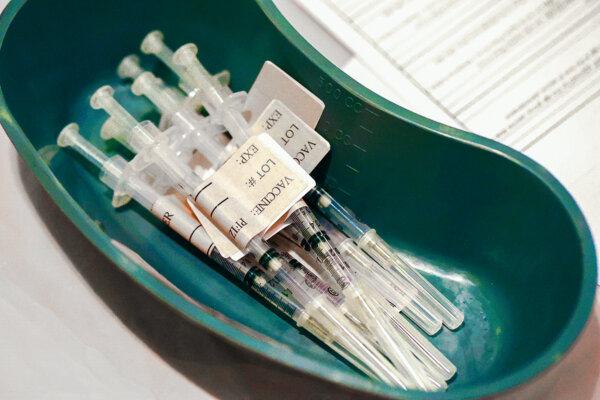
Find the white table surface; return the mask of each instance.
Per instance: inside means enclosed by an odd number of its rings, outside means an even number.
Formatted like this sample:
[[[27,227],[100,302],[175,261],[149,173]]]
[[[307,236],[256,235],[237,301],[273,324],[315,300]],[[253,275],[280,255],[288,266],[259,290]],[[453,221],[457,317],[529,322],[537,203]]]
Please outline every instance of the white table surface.
[[[176,328],[184,323],[179,316],[169,311],[163,304],[153,301],[145,291],[137,287],[106,258],[81,234],[52,201],[18,155],[3,131],[0,135],[0,178],[3,186],[0,207],[0,399],[208,399],[212,398],[202,387],[186,377],[173,344],[161,343],[167,337],[177,342],[177,334],[169,333],[166,327]],[[155,317],[145,307],[154,307]]]
[[[54,204],[17,154],[3,131],[0,135],[0,180],[4,188],[0,203],[0,399],[214,399],[210,393],[220,393],[218,380],[211,377],[210,370],[214,365],[204,367],[189,359],[187,350],[177,343],[201,344],[203,339],[189,323],[135,285],[90,244]],[[600,302],[597,301],[594,315],[584,335],[566,361],[567,367],[557,382],[556,399],[588,400],[600,398]],[[0,0],[1,9],[7,0]]]

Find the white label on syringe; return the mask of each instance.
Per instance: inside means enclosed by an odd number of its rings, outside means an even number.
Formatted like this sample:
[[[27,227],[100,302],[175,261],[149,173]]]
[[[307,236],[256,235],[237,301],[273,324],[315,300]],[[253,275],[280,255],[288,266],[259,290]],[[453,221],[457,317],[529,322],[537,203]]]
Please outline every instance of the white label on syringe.
[[[152,206],[151,212],[165,224],[199,249],[205,254],[209,255],[213,248],[213,242],[202,225],[185,205],[175,196],[162,196]]]
[[[330,144],[320,135],[300,118],[291,111],[284,103],[278,100],[273,100],[265,109],[253,125],[251,130],[255,133],[267,132],[308,174],[312,171],[330,150]]]
[[[233,242],[215,226],[211,220],[202,213],[192,199],[188,198],[187,202],[189,207],[196,217],[201,223],[210,239],[219,251],[222,256],[237,261],[244,257],[244,252]]]
[[[284,229],[288,226],[293,223],[289,220],[290,215],[302,207],[306,206],[306,203],[303,201],[298,201],[274,224],[265,231],[263,237],[268,240]]]
[[[250,240],[263,233],[276,222],[316,184],[313,180],[266,132],[249,138],[212,177],[208,179],[194,191],[194,200],[202,214],[211,220],[227,238],[235,243],[239,249],[245,249]],[[222,253],[224,257],[229,256]]]
[[[325,107],[325,103],[276,65],[269,61],[266,61],[255,81],[248,93],[245,105],[245,113],[249,114],[248,123],[253,124],[259,116],[272,100],[278,99],[284,103],[299,117],[313,129],[319,120]]]

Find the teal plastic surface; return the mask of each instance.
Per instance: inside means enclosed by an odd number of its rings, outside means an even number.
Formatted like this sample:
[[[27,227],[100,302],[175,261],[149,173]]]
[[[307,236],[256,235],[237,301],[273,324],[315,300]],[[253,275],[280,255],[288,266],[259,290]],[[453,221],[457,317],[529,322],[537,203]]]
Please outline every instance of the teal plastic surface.
[[[23,158],[62,210],[96,246],[141,285],[195,322],[245,348],[297,369],[308,380],[327,379],[354,390],[407,399],[463,399],[504,392],[535,377],[564,356],[588,319],[595,291],[596,263],[592,239],[584,218],[571,197],[549,173],[528,158],[495,142],[433,122],[386,101],[349,78],[306,43],[270,2],[124,1],[85,2],[76,0],[19,2],[12,1],[1,18],[0,85],[2,92],[0,121]],[[137,49],[143,36],[152,29],[162,29],[173,48],[191,40],[199,45],[201,58],[210,71],[231,70],[233,90],[248,90],[265,59],[275,62],[325,102],[326,110],[317,128],[332,144],[332,153],[316,174],[326,187],[396,247],[440,266],[429,278],[465,311],[465,325],[455,333],[444,331],[432,340],[458,365],[458,373],[447,393],[432,395],[398,390],[368,380],[241,289],[211,266],[193,249],[135,205],[117,211],[111,208],[109,191],[98,182],[93,171],[73,153],[55,150],[54,143],[59,130],[70,121],[77,121],[96,144],[111,152],[118,146],[102,144],[96,133],[105,115],[88,107],[89,95],[103,83],[117,86],[117,97],[128,103],[139,117],[157,118],[148,103],[129,94],[126,87],[115,78],[115,66],[122,57]],[[140,268],[111,244],[111,237],[127,245],[191,297],[233,319],[290,347],[289,352],[196,308]],[[160,76],[165,68],[145,60]]]

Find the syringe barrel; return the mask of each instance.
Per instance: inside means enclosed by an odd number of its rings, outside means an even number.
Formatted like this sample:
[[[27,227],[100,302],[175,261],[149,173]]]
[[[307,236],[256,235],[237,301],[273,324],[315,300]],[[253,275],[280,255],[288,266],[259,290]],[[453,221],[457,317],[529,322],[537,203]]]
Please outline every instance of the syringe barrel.
[[[342,291],[352,283],[352,276],[347,265],[331,242],[331,241],[308,206],[305,203],[304,206],[297,209],[290,215],[290,219],[313,250],[318,260],[329,272],[339,287]]]
[[[244,283],[260,296],[286,315],[293,320],[299,311],[299,308],[292,298],[285,295],[283,291],[278,289],[276,286],[269,284],[267,279],[263,273],[255,266],[245,260],[235,261],[223,258],[217,250],[213,250],[210,256],[214,260],[226,270],[237,280]]]
[[[231,260],[225,258],[215,249],[209,254],[210,258],[216,262],[235,278],[238,282],[244,282],[245,275],[254,267],[248,263],[244,262],[235,262]]]
[[[304,281],[309,286],[317,290],[327,298],[330,303],[337,307],[343,303],[344,297],[341,293],[332,288],[329,284],[316,275],[300,262],[285,252],[282,256],[288,263],[291,268],[289,271],[290,276],[297,281]]]
[[[139,163],[141,167],[154,164],[160,169],[166,178],[170,180],[172,187],[184,195],[190,195],[194,189],[202,183],[201,178],[195,174],[189,166],[179,159],[175,151],[169,147],[169,141],[155,125],[148,121],[142,121],[136,128],[131,141],[132,146],[138,154],[135,158],[141,158],[142,162]]]
[[[140,153],[145,150],[155,145],[159,140],[161,136],[161,132],[154,124],[149,121],[142,121],[130,129],[128,137],[122,135],[115,137],[120,141],[127,140],[127,146],[136,153]]]
[[[118,186],[121,181],[122,183],[123,174],[128,164],[126,160],[119,156],[116,156],[106,160],[103,164],[101,170],[100,179],[105,185],[114,190]]]
[[[181,108],[171,115],[171,122],[176,126],[189,133],[194,148],[188,151],[193,151],[198,150],[210,163],[214,168],[218,168],[228,158],[224,151],[225,147],[216,132],[223,134],[224,130],[222,126],[214,124],[210,117],[201,117],[192,110],[185,108]]]
[[[292,292],[292,294],[299,304],[303,306],[309,303],[312,299],[322,295],[317,289],[307,284],[304,280],[300,279],[289,272],[293,269],[289,264],[279,253],[260,238],[253,238],[248,245],[248,249],[258,261],[259,266],[262,268],[268,278],[275,281]]]
[[[325,281],[337,287],[336,279],[330,270],[326,268],[322,261],[312,249],[309,243],[303,236],[299,228],[292,224],[282,230],[279,234],[286,238],[307,253],[307,254],[314,262],[312,266],[321,278]]]
[[[139,176],[135,174],[131,174],[125,178],[124,186],[124,190],[130,193],[130,196],[139,203],[146,209],[151,209],[152,207],[161,196],[161,194],[154,188],[145,182]]]

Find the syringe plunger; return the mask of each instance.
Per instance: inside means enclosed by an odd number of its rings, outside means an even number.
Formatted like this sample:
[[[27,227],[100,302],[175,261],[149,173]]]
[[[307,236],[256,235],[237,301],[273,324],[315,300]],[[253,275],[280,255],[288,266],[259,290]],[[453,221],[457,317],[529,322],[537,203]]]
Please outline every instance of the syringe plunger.
[[[218,109],[225,101],[224,93],[214,84],[212,77],[202,65],[197,58],[198,49],[196,45],[192,43],[188,43],[177,49],[173,55],[172,61],[178,66],[183,78],[188,85],[201,90],[201,96],[205,98],[207,104],[204,104],[207,109]]]
[[[127,130],[133,129],[138,123],[114,98],[114,89],[110,86],[106,85],[99,88],[92,96],[90,100],[90,104],[92,108],[105,110],[109,115],[117,120]]]
[[[120,63],[117,68],[117,72],[118,76],[122,79],[135,79],[145,71],[140,65],[140,60],[138,56],[134,54],[132,54],[125,57]]]
[[[150,72],[144,72],[136,78],[131,87],[133,93],[138,96],[144,95],[154,104],[158,107],[163,114],[169,114],[176,111],[181,108],[181,104],[185,101],[185,97],[181,95],[177,92],[165,86],[163,81]]]
[[[174,65],[172,60],[173,56],[173,52],[169,48],[164,42],[164,34],[160,31],[156,30],[147,34],[143,40],[140,47],[141,51],[146,54],[151,54],[156,56],[173,71],[177,71],[178,67]]]
[[[218,83],[212,77],[199,61],[196,56],[198,51],[197,47],[193,43],[189,43],[179,48],[173,55],[173,62],[180,67],[180,74],[188,86],[198,89],[198,95],[208,113],[214,118],[216,122],[225,126],[232,137],[235,144],[240,146],[250,137],[248,124],[240,112],[241,111],[232,106],[246,93],[242,92],[232,95],[230,91],[226,89]]]
[[[118,185],[121,179],[123,172],[127,166],[127,162],[122,157],[118,156],[109,157],[83,137],[79,132],[79,126],[75,123],[71,123],[62,129],[57,139],[57,144],[61,147],[71,147],[101,170],[100,179],[109,187],[114,190]]]
[[[57,144],[61,147],[71,147],[73,148],[97,167],[101,168],[108,159],[108,157],[94,146],[88,141],[82,137],[79,131],[79,125],[75,123],[70,123],[62,129],[57,139]]]

